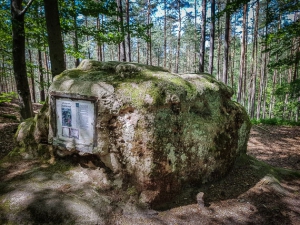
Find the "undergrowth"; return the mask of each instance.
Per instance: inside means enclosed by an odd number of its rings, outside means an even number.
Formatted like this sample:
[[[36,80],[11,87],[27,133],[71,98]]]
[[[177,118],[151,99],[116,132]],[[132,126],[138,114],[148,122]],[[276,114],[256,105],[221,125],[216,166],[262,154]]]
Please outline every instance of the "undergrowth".
[[[253,125],[262,124],[270,125],[289,126],[300,126],[300,122],[285,120],[277,118],[272,118],[270,119],[252,119],[251,122]]]

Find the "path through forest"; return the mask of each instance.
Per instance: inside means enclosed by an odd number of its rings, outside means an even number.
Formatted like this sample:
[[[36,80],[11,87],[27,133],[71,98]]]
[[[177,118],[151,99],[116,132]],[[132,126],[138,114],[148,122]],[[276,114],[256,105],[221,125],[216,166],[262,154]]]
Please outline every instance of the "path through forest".
[[[92,224],[96,222],[100,224],[156,224],[160,225],[173,224],[292,224],[300,224],[300,177],[292,171],[300,170],[300,127],[253,125],[248,146],[248,156],[241,157],[236,163],[232,171],[222,180],[197,187],[187,187],[179,197],[175,198],[165,209],[155,210],[148,208],[139,207],[134,197],[125,198],[126,192],[113,190],[109,193],[86,187],[78,192],[74,188],[79,181],[73,180],[71,175],[51,171],[43,172],[46,165],[35,160],[22,160],[17,162],[5,163],[0,164],[0,216],[0,224],[6,224],[18,221],[22,224],[23,220],[31,220],[31,224],[54,224],[53,219],[57,219],[63,224],[69,216],[73,218],[73,224]],[[13,136],[16,131],[18,123],[13,116],[0,116],[0,161],[14,147]],[[12,209],[5,209],[2,203],[9,198],[21,205],[26,205],[25,200],[32,199],[32,193],[36,193],[35,196],[38,200],[30,202],[28,209],[24,209],[21,214],[14,214],[10,213]],[[70,212],[58,212],[64,217],[59,217],[55,210],[50,205],[59,199],[64,199],[70,204],[67,208]],[[17,115],[15,104],[1,104],[0,109],[0,115]],[[89,169],[85,168],[79,163],[71,173],[79,175],[84,172],[88,174]],[[198,192],[204,192],[204,198],[197,201],[196,196]],[[94,209],[87,220],[85,209]],[[35,213],[42,207],[44,211],[39,214]],[[39,179],[47,178],[43,183],[38,183]],[[87,205],[90,197],[94,205]],[[45,199],[44,195],[51,196],[51,199]],[[78,202],[84,198],[84,205]],[[104,203],[105,208],[97,206]],[[18,193],[18,199],[13,196]],[[51,203],[47,209],[47,203]],[[59,211],[65,211],[61,207]]]

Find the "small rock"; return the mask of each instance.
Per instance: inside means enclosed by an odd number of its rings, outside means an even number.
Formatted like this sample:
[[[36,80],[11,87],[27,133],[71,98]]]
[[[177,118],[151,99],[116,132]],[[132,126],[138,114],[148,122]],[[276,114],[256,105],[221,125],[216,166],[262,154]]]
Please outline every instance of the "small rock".
[[[196,197],[197,202],[200,207],[204,207],[204,198],[203,200],[204,196],[204,193],[203,192],[199,192]]]

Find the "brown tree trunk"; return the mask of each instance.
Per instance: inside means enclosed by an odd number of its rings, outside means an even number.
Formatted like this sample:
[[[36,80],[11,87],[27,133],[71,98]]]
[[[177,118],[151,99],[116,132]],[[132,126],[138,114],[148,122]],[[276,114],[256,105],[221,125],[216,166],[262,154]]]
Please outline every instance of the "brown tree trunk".
[[[46,71],[47,83],[47,87],[46,88],[48,94],[48,90],[50,85],[50,76],[49,72],[48,59],[47,54],[48,53],[44,52],[44,60]]]
[[[19,95],[21,116],[24,119],[26,119],[34,116],[32,105],[30,92],[29,85],[27,77],[26,63],[25,58],[25,39],[24,16],[26,11],[31,4],[33,0],[28,3],[24,9],[22,7],[22,0],[11,0],[11,12],[12,32],[13,46],[12,50],[13,60],[13,67],[14,73],[17,89]]]
[[[198,69],[197,68],[197,47],[198,43],[197,38],[197,0],[194,0],[194,58],[193,62],[194,72],[196,73]]]
[[[222,79],[223,83],[227,85],[228,81],[228,70],[229,52],[229,40],[230,22],[230,13],[228,12],[226,12],[225,19],[225,26],[224,49],[224,54],[223,71],[223,77]],[[230,2],[230,0],[227,0],[226,3],[227,4],[231,3]]]
[[[200,49],[199,68],[199,72],[204,72],[204,68],[205,50],[205,46],[206,28],[206,0],[202,0],[202,13],[201,30],[201,36]]]
[[[98,61],[103,61],[102,54],[102,45],[100,41],[101,40],[98,40],[97,45],[97,57]],[[101,26],[101,22],[99,17],[97,17],[96,22],[96,26],[98,31],[101,32],[99,31]]]
[[[178,24],[179,22],[178,29],[177,44],[177,48],[175,67],[175,73],[178,73],[179,67],[180,50],[181,38],[181,13],[180,0],[177,0],[178,14]]]
[[[257,52],[258,44],[258,40],[257,42],[258,36],[258,28],[259,12],[260,8],[259,1],[257,1],[257,5],[255,11],[255,15],[254,20],[255,18],[254,35],[253,45],[252,60],[252,66],[253,70],[252,75],[251,92],[250,99],[250,117],[253,118],[255,117],[255,102],[256,90],[257,72],[257,67],[258,59],[257,55],[258,51]]]
[[[221,24],[220,19],[218,16],[218,49],[217,66],[217,79],[220,80],[221,80],[221,73],[220,69],[221,55],[221,42],[222,44],[221,40],[222,28],[222,22]],[[222,9],[221,8],[221,3],[219,0],[218,5],[218,10]]]
[[[164,0],[164,65],[163,65],[166,69],[167,61],[167,0]]]
[[[91,54],[90,47],[87,47],[87,51],[88,59],[91,59]],[[88,18],[89,17],[85,16],[85,24],[87,28],[88,26]],[[89,37],[90,36],[86,35],[86,40],[88,44],[89,41]]]
[[[243,9],[243,19],[242,36],[241,53],[240,64],[240,68],[238,84],[237,101],[237,102],[241,103],[242,101],[243,84],[243,80],[245,75],[245,57],[246,39],[246,26],[247,8],[247,4],[244,4]]]
[[[209,63],[209,71],[207,71],[211,74],[213,74],[214,58],[214,48],[215,30],[215,0],[211,0],[211,19],[210,36],[210,46]]]
[[[147,33],[148,38],[147,47],[147,53],[146,64],[148,65],[152,65],[152,51],[151,34],[151,28],[148,26],[150,26],[151,18],[150,19],[151,11],[151,0],[148,0],[147,3],[147,26],[148,24]]]
[[[34,103],[36,102],[35,91],[35,84],[34,75],[34,71],[32,67],[30,67],[30,73],[31,87],[31,91],[32,99]],[[33,64],[32,61],[32,54],[30,49],[28,49],[29,62],[32,64]]]
[[[125,34],[123,18],[123,13],[122,0],[117,0],[118,12],[119,14],[118,19],[120,23],[120,27],[123,38]],[[126,46],[125,40],[121,40],[123,41],[120,44],[119,54],[120,54],[119,60],[125,62],[126,62],[126,49],[125,44]]]
[[[65,70],[66,68],[65,60],[64,55],[64,47],[63,42],[59,17],[58,4],[58,0],[44,0],[45,13],[47,30],[48,36],[49,54],[50,56],[51,68],[52,77],[53,77],[59,74]]]
[[[73,0],[73,4],[74,12],[73,19],[74,33],[73,44],[75,53],[78,53],[79,51],[78,34],[77,18],[76,7],[76,0]],[[76,57],[75,60],[75,67],[79,66],[80,62],[79,58]]]
[[[130,20],[130,17],[129,13],[130,9],[129,0],[126,0],[126,21],[127,25],[126,23],[127,33],[127,61],[130,62],[131,62],[131,45],[130,28],[129,24]]]
[[[44,82],[44,77],[43,70],[42,57],[41,50],[38,50],[38,58],[39,70],[39,74],[40,90],[40,101],[45,101],[45,97]]]

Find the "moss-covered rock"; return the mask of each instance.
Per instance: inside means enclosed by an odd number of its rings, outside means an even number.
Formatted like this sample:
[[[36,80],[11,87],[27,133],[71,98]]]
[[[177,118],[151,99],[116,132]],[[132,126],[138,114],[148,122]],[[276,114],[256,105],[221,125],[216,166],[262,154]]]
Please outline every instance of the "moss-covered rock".
[[[50,88],[50,93],[76,95],[96,98],[95,105],[96,113],[95,130],[95,146],[91,153],[98,155],[101,161],[116,174],[118,174],[118,179],[131,182],[138,192],[142,193],[142,198],[155,203],[169,197],[181,188],[183,184],[192,182],[203,183],[224,176],[231,167],[239,154],[245,152],[250,130],[250,121],[243,107],[229,99],[232,95],[232,89],[207,74],[173,74],[161,68],[132,63],[112,62],[101,62],[84,60],[78,68],[65,71],[56,77]],[[54,99],[49,97],[50,107],[45,106],[44,110],[37,118],[36,124],[45,124],[31,127],[36,127],[33,136],[36,144],[48,137],[49,145],[55,137],[55,116],[51,108]],[[73,149],[59,149],[71,153],[79,150],[73,147]],[[152,193],[150,197],[146,195]]]

